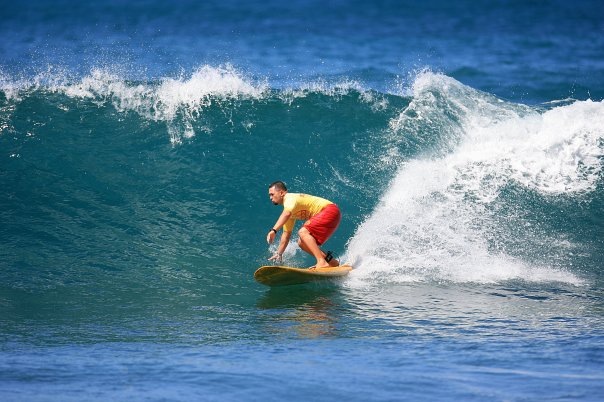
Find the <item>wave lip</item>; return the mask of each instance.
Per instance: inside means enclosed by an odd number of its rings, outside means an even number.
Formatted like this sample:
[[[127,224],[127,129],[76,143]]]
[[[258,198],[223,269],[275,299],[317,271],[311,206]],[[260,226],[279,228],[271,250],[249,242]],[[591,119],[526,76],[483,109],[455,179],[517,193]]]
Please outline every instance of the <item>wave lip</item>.
[[[74,83],[67,73],[51,69],[30,79],[11,79],[5,75],[0,75],[1,87],[7,98],[19,101],[22,96],[32,91],[45,91],[63,94],[71,98],[86,99],[98,104],[110,104],[120,112],[134,112],[146,119],[167,123],[172,143],[179,143],[184,139],[195,135],[192,122],[196,119],[203,118],[204,110],[215,104],[230,103],[243,99],[258,99],[263,97],[269,92],[267,82],[256,82],[246,77],[231,65],[227,65],[215,67],[207,65],[201,66],[188,77],[182,76],[178,78],[165,78],[157,82],[136,83],[123,78],[120,74],[109,69],[95,68],[86,76]]]
[[[563,196],[572,197],[594,191],[602,170],[604,127],[604,102],[585,101],[555,108],[541,113],[525,106],[510,104],[465,86],[450,78],[438,74],[422,73],[413,85],[413,101],[391,124],[391,129],[402,136],[439,136],[434,152],[425,154],[402,165],[375,211],[357,230],[347,247],[347,259],[360,268],[355,275],[358,284],[364,281],[422,281],[426,280],[487,283],[513,279],[539,282],[556,281],[579,285],[584,282],[565,268],[536,263],[509,253],[517,227],[527,227],[522,231],[534,244],[533,254],[537,255],[545,251],[536,249],[552,242],[551,236],[521,214],[504,215],[503,202],[521,208],[522,200],[503,200],[502,191],[510,184],[537,193],[541,197]],[[508,221],[509,228],[503,228],[502,221]]]
[[[94,71],[91,77],[87,77],[78,85],[67,88],[66,93],[71,96],[95,98],[111,98],[114,105],[119,111],[134,111],[146,118],[156,121],[162,121],[167,123],[172,143],[179,143],[183,138],[189,138],[195,135],[192,122],[203,115],[203,110],[215,103],[225,102],[248,98],[261,98],[267,90],[266,84],[255,84],[246,79],[230,65],[218,67],[205,66],[197,69],[189,78],[166,78],[158,85],[130,85],[124,81],[112,75],[102,71]]]

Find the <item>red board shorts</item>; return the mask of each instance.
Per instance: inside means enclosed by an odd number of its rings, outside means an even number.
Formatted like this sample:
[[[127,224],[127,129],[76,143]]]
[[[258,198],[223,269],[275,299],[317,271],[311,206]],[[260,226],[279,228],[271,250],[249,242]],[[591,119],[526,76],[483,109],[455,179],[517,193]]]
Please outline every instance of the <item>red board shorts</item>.
[[[317,241],[318,245],[321,245],[326,242],[331,235],[336,231],[341,219],[341,214],[337,205],[333,204],[330,204],[325,207],[316,215],[312,217],[303,225]]]

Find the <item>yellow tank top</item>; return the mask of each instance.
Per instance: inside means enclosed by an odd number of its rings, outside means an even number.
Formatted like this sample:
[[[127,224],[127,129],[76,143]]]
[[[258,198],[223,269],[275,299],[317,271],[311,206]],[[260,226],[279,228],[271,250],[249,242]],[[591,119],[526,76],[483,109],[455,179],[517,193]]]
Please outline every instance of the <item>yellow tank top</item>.
[[[296,220],[307,220],[319,213],[324,207],[333,203],[326,199],[320,197],[299,193],[288,193],[284,196],[284,200],[283,204],[284,210],[291,212],[292,214],[291,218],[287,221],[283,227],[284,231],[292,232],[293,231]]]

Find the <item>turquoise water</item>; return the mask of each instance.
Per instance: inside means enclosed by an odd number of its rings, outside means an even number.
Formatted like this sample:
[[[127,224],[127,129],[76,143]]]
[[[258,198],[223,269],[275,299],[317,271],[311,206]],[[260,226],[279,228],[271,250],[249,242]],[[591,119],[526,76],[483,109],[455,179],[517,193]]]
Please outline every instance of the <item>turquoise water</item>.
[[[118,2],[72,4],[39,1],[26,4],[2,4],[0,59],[0,393],[1,400],[337,400],[601,400],[604,393],[603,209],[604,102],[602,14],[598,2],[526,4],[522,2],[398,3],[392,2],[278,3]],[[264,238],[281,211],[268,201],[267,184],[283,179],[293,191],[315,194],[337,202],[344,214],[340,227],[327,246],[356,269],[346,278],[329,283],[270,289],[253,282],[253,273],[275,251]],[[288,264],[302,266],[313,263],[293,242],[284,255]]]

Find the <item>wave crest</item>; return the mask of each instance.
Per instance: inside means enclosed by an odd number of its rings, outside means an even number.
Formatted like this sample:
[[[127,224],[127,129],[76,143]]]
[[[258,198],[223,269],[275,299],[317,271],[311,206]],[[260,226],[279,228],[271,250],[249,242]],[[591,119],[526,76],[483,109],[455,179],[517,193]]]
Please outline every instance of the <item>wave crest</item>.
[[[512,279],[535,281],[560,281],[580,285],[581,280],[561,267],[555,267],[524,257],[528,254],[541,255],[550,251],[555,254],[555,239],[526,216],[512,213],[505,216],[501,191],[512,184],[538,193],[543,197],[578,194],[595,190],[602,168],[604,128],[604,102],[577,102],[542,112],[526,106],[511,104],[467,87],[448,77],[431,73],[419,74],[413,86],[413,101],[390,124],[391,130],[401,136],[415,137],[417,141],[435,141],[434,151],[402,164],[377,208],[358,229],[348,245],[347,258],[360,268],[355,275],[357,279],[382,281],[447,280],[458,282],[493,282]],[[509,254],[506,242],[511,244],[517,234],[515,226],[526,227],[521,232],[533,249],[523,253]],[[509,220],[507,229],[499,223]]]
[[[260,98],[267,92],[267,85],[263,83],[254,83],[244,77],[230,65],[218,67],[203,66],[195,71],[190,77],[166,78],[157,85],[132,85],[115,75],[101,70],[94,70],[90,76],[86,77],[78,84],[66,87],[63,91],[70,96],[97,99],[110,99],[114,106],[121,111],[134,111],[146,118],[167,123],[172,143],[179,143],[183,137],[192,137],[194,133],[192,121],[202,115],[204,109],[209,107],[215,102],[226,102],[241,99]]]

